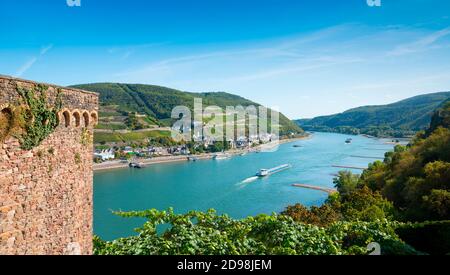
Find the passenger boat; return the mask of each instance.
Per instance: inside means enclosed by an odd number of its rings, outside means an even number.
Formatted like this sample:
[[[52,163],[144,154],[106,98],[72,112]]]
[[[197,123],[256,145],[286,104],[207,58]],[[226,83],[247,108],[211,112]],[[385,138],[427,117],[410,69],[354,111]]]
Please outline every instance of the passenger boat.
[[[287,169],[291,167],[292,166],[288,164],[284,164],[270,169],[260,169],[260,171],[255,175],[258,177],[265,177],[282,171]]]
[[[267,169],[260,169],[260,170],[256,175],[256,176],[261,177],[265,177],[269,175],[269,170]]]
[[[222,160],[230,158],[230,155],[226,154],[217,154],[213,156],[213,159],[216,160]]]

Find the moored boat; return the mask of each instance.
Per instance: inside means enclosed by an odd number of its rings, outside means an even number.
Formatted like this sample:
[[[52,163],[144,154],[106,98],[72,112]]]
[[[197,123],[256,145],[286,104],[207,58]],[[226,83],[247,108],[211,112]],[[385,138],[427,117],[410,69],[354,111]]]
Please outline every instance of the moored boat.
[[[130,164],[129,162],[129,167],[132,168],[139,168],[137,169],[143,168],[143,165],[139,163],[137,163],[131,162]]]
[[[186,158],[190,161],[194,161],[194,162],[198,160],[198,157],[194,156],[189,156]]]
[[[213,156],[213,159],[216,160],[220,160],[229,159],[230,157],[230,155],[228,154],[223,153],[221,154],[217,154]]]

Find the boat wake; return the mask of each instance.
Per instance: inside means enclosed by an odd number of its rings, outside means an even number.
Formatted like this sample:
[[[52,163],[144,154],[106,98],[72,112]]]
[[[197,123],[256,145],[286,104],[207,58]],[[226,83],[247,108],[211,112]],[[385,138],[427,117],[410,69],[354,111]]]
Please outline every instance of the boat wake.
[[[241,183],[249,183],[257,180],[259,177],[255,176],[248,178],[242,181]]]
[[[239,183],[239,185],[250,183],[259,179],[259,178],[263,178],[268,176],[282,171],[288,169],[292,167],[290,164],[285,164],[269,169],[262,169],[254,176],[248,178]]]

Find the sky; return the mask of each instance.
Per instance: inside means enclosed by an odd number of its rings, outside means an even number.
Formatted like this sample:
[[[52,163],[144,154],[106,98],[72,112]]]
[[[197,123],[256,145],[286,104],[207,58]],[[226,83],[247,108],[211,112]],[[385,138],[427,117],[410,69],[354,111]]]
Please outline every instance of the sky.
[[[205,92],[224,91],[239,95],[270,107],[275,107],[292,119],[305,118],[336,113],[358,106],[390,103],[419,94],[450,90],[450,0],[381,0],[381,6],[371,6],[364,0],[182,0],[80,0],[81,6],[69,6],[66,0],[0,0],[0,74],[66,86],[76,84],[103,82],[140,83],[165,86],[191,92]]]

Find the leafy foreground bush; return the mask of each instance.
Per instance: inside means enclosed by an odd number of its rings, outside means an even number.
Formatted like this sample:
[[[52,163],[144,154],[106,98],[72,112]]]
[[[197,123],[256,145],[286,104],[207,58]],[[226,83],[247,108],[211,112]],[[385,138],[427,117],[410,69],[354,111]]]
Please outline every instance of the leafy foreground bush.
[[[403,240],[421,251],[425,252],[432,255],[450,255],[450,221],[429,221],[421,223],[406,223],[398,227],[395,231],[401,238]]]
[[[240,220],[235,220],[225,215],[217,215],[213,209],[205,213],[193,211],[183,215],[174,214],[173,210],[159,211],[153,209],[139,212],[119,212],[115,214],[124,217],[142,217],[148,220],[141,228],[137,229],[138,235],[107,242],[103,241],[97,237],[94,238],[94,253],[98,255],[267,255],[289,254],[294,255],[323,255],[368,254],[367,245],[372,242],[379,242],[383,254],[416,254],[419,253],[399,239],[395,232],[400,223],[384,221],[370,222],[337,222],[325,228],[296,222],[292,218],[282,215],[260,215]],[[157,226],[165,224],[169,225],[165,231],[158,233]]]

